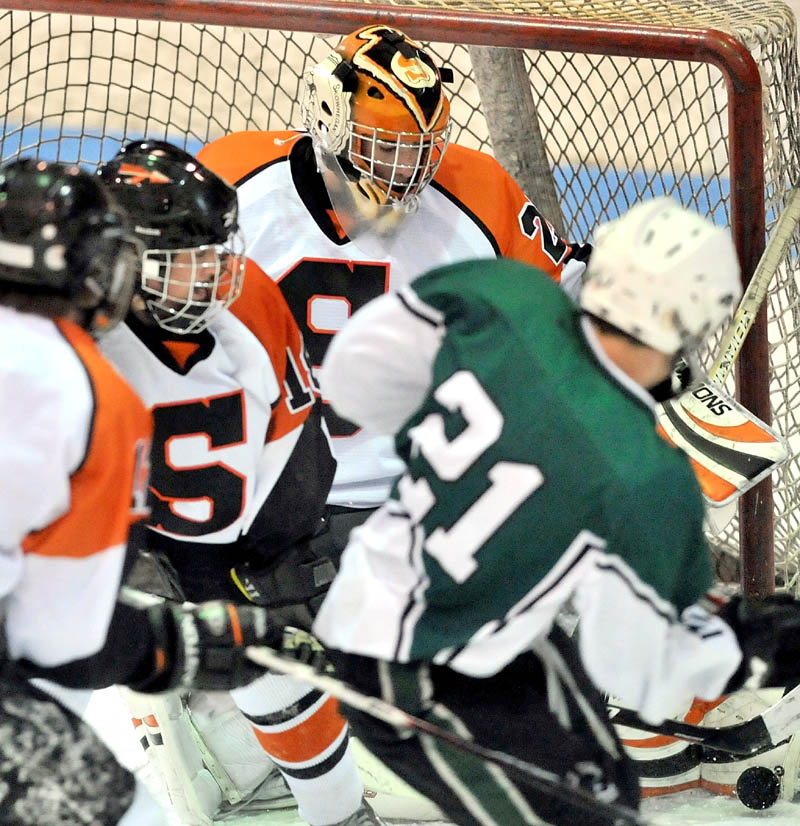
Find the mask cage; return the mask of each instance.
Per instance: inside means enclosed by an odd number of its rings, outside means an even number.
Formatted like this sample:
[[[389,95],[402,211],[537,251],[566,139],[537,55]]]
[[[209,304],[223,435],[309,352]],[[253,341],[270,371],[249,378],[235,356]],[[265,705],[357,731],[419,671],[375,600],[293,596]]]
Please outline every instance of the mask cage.
[[[366,126],[350,120],[347,153],[347,158],[357,170],[373,187],[383,194],[385,201],[404,205],[417,197],[433,178],[441,162],[448,143],[452,124],[448,122],[443,128],[429,133],[398,132]]]
[[[243,238],[237,233],[229,238],[226,243],[171,250],[151,249],[144,252],[140,291],[159,326],[172,333],[181,334],[197,333],[207,328],[210,322],[241,295],[245,265]]]

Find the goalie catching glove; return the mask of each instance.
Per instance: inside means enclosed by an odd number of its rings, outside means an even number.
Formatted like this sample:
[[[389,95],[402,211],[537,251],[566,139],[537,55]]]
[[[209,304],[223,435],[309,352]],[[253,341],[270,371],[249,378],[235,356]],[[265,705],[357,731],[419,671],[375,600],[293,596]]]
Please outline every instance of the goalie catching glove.
[[[723,693],[727,694],[740,688],[780,687],[797,683],[800,679],[800,602],[786,594],[775,594],[760,598],[740,596],[735,596],[719,610],[719,615],[735,632],[743,655],[740,666],[730,679]]]
[[[265,673],[264,669],[253,664],[244,654],[248,645],[272,645],[281,641],[283,630],[268,623],[266,610],[255,606],[239,606],[223,601],[212,601],[189,607],[164,601],[146,608],[155,641],[153,670],[147,677],[130,687],[136,691],[152,693],[179,688],[195,688],[213,691],[225,691],[248,684]]]

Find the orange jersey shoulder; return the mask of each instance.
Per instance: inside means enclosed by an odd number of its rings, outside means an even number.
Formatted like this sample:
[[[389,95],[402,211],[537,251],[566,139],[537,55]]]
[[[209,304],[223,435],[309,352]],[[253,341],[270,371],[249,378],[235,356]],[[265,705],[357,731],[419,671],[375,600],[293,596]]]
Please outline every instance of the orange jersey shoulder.
[[[559,281],[564,262],[572,250],[571,246],[555,234],[546,217],[541,215],[516,182],[494,158],[486,153],[455,144],[449,144],[434,181],[453,198],[460,203],[485,226],[495,240],[499,255],[529,263]]]
[[[298,136],[298,131],[283,130],[285,131],[248,131],[233,133],[220,138],[207,145],[197,155],[198,160],[230,184],[235,185],[254,171],[274,161],[287,157],[294,142],[292,139]]]
[[[70,510],[45,528],[28,535],[22,544],[25,551],[42,555],[82,557],[126,544],[131,522],[145,516],[152,425],[149,412],[134,391],[103,356],[90,336],[76,324],[60,321],[58,327],[85,367],[93,391],[94,409],[90,436],[83,462],[70,478]]]
[[[253,262],[248,259],[241,296],[231,305],[230,310],[259,340],[267,352],[278,380],[281,385],[281,400],[274,409],[269,434],[270,439],[278,438],[291,430],[307,418],[314,400],[313,387],[304,349],[302,335],[277,284]],[[298,404],[293,398],[299,388],[310,395],[310,404]]]

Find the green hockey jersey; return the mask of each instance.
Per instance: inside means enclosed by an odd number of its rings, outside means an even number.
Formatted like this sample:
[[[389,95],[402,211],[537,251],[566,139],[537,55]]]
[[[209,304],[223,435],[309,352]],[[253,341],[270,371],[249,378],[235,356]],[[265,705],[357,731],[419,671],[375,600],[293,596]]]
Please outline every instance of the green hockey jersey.
[[[351,537],[340,575],[319,616],[318,631],[325,641],[342,649],[400,661],[430,660],[476,676],[494,673],[547,632],[559,610],[569,601],[582,614],[581,650],[588,669],[603,688],[642,707],[649,680],[665,671],[677,678],[677,693],[669,686],[666,699],[655,692],[653,705],[718,693],[738,662],[738,648],[726,626],[692,605],[713,580],[702,528],[703,499],[687,458],[657,434],[652,398],[606,358],[590,326],[567,295],[540,273],[514,261],[468,262],[439,269],[365,308],[342,331],[325,364],[323,392],[342,414],[365,427],[395,433],[396,450],[408,467],[385,506]],[[717,642],[714,654],[683,672],[676,659],[700,651],[709,632]]]

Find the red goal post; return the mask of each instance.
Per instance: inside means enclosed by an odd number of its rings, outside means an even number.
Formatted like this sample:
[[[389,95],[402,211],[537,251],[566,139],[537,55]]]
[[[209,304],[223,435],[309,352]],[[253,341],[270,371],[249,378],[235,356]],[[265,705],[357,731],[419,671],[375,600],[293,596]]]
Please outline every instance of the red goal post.
[[[665,192],[731,226],[746,280],[751,276],[788,187],[800,182],[800,113],[796,24],[787,6],[773,0],[437,0],[380,5],[330,0],[57,0],[0,1],[0,94],[3,122],[0,158],[32,153],[92,165],[126,140],[144,136],[174,140],[194,149],[225,132],[299,125],[297,98],[303,64],[323,56],[340,35],[369,22],[388,22],[429,43],[441,61],[453,67],[453,139],[494,153],[569,238],[589,241],[595,225],[620,213],[636,200]],[[736,388],[740,401],[787,436],[796,454],[800,435],[800,309],[796,236],[738,362]],[[739,512],[722,534],[709,538],[722,558],[737,558],[745,590],[756,594],[778,585],[800,591],[800,461],[795,454],[781,470],[740,499]]]

